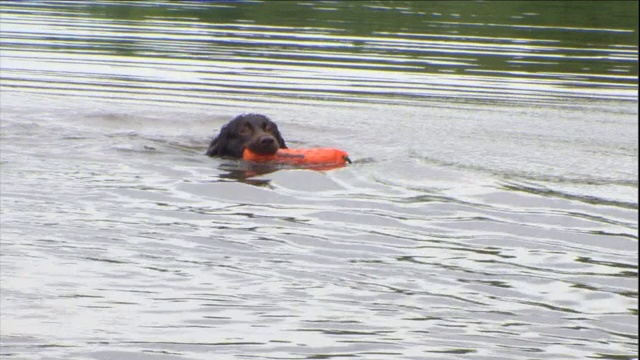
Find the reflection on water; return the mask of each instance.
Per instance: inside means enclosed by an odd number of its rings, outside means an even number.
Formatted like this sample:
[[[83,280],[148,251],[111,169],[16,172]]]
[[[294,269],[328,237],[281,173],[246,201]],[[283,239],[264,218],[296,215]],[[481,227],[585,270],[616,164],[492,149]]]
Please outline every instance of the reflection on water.
[[[8,2],[3,11],[3,75],[6,85],[50,91],[126,99],[198,103],[225,102],[245,97],[266,102],[307,99],[414,103],[425,98],[448,101],[472,100],[545,101],[566,102],[568,98],[636,99],[638,73],[636,4],[614,2],[603,12],[599,3],[547,2],[535,4],[524,2],[463,3],[413,2],[402,3],[350,2],[311,3],[283,2],[273,5],[267,2],[228,4],[193,3],[189,5],[164,3],[151,7],[143,2],[83,2],[48,7],[38,4]]]
[[[0,352],[5,358],[164,359],[311,358],[496,359],[637,358],[638,241],[637,2],[525,1],[495,2],[357,1],[138,2],[134,1],[2,2],[0,9],[1,123]],[[253,166],[240,161],[212,159],[202,155],[211,137],[223,123],[242,112],[263,112],[277,121],[290,147],[339,147],[348,151],[355,163],[327,172]]]

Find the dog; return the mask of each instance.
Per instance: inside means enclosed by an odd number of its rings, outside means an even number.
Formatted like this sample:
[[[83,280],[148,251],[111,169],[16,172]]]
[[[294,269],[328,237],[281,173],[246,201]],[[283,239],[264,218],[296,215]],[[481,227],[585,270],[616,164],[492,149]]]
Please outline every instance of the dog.
[[[280,149],[287,149],[286,144],[278,129],[277,125],[266,116],[259,114],[243,114],[238,116],[222,127],[219,133],[211,142],[205,154],[212,157],[219,157],[242,158],[244,149],[248,148],[254,153],[262,155],[273,155]]]

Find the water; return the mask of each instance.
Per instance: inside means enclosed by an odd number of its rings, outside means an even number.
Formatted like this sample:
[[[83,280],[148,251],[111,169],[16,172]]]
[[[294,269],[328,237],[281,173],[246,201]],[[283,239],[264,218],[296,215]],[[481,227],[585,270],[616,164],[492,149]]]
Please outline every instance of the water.
[[[638,136],[637,87],[638,10],[636,2],[259,2],[3,1],[0,9],[1,121],[1,264],[0,320],[1,357],[9,359],[285,359],[350,357],[368,359],[637,359],[638,333]],[[238,172],[245,164],[203,156],[209,140],[225,122],[242,112],[265,113],[277,122],[291,147],[331,146],[346,149],[356,162],[346,168],[325,172],[285,170],[249,177]]]

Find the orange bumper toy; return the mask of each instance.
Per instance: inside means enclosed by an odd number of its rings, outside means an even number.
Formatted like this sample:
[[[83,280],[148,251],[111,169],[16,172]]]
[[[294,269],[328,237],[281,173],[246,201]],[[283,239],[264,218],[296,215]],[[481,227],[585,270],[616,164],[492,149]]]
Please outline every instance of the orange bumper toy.
[[[314,168],[316,169],[325,170],[341,167],[347,163],[351,163],[348,154],[343,150],[332,148],[312,148],[308,149],[279,149],[274,155],[262,155],[254,153],[250,149],[245,149],[243,153],[243,159],[256,162],[271,162],[279,164],[283,164]]]

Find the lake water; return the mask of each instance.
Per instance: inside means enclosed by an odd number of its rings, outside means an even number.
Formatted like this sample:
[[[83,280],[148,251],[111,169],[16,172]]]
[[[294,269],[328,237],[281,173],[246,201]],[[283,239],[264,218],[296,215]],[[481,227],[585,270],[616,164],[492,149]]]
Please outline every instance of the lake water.
[[[185,1],[3,1],[0,7],[1,123],[0,357],[8,359],[581,359],[638,359],[638,2],[538,1],[534,2],[268,1],[223,2]],[[244,112],[264,113],[277,122],[290,147],[337,147],[348,151],[355,163],[333,171],[285,170],[249,177],[241,172],[246,163],[203,156],[210,139],[225,122]]]

